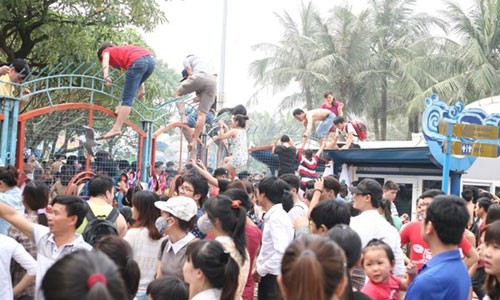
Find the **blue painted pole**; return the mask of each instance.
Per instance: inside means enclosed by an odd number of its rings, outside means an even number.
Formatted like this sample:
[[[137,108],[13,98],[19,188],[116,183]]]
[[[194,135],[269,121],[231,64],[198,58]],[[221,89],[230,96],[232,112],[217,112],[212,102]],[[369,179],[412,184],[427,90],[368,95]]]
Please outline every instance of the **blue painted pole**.
[[[143,129],[146,133],[146,137],[144,143],[143,142],[142,157],[141,183],[142,182],[146,182],[147,183],[149,177],[149,173],[151,165],[152,149],[152,137],[153,133],[152,131],[153,127],[153,123],[150,121],[144,120],[146,121],[142,121],[142,125]]]
[[[10,125],[11,123],[10,147],[10,154],[8,162],[8,164],[13,165],[15,165],[16,161],[17,136],[17,132],[18,128],[17,124],[18,122],[19,108],[19,101],[13,101],[13,107],[11,120]]]
[[[7,155],[7,151],[9,142],[10,141],[9,134],[10,114],[10,110],[11,104],[13,100],[8,98],[3,98],[3,104],[4,108],[3,110],[4,120],[2,121],[1,132],[0,156],[0,157],[5,164],[8,164],[10,160],[9,159]]]
[[[461,184],[461,175],[463,174],[458,173],[454,173],[450,175],[451,179],[450,190],[450,194],[453,195],[460,196]]]
[[[449,188],[449,180],[450,172],[449,163],[451,154],[452,140],[453,127],[453,123],[448,123],[448,132],[446,140],[446,144],[447,146],[446,152],[443,163],[442,184],[442,191],[447,194],[448,194]]]

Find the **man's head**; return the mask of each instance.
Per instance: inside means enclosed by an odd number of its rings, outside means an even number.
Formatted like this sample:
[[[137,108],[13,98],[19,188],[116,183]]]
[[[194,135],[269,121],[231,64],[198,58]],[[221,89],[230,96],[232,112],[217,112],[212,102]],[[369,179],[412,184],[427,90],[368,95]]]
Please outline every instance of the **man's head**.
[[[270,207],[276,204],[282,203],[283,194],[285,190],[289,189],[288,184],[284,181],[274,176],[269,176],[264,178],[259,182],[258,189],[258,193],[257,197],[260,203],[265,207]]]
[[[280,139],[281,143],[286,143],[290,142],[290,137],[287,135],[282,135]]]
[[[423,211],[423,215],[421,216],[422,220],[425,216],[425,212],[427,208],[432,202],[435,197],[440,195],[444,195],[446,194],[442,191],[438,189],[432,189],[425,191],[420,197],[420,199],[418,203],[420,210]]]
[[[90,180],[88,187],[89,196],[92,197],[103,197],[109,201],[107,202],[112,202],[113,196],[113,190],[114,186],[113,182],[111,178],[107,176],[96,176]]]
[[[197,203],[199,207],[202,207],[204,202],[207,197],[208,192],[209,188],[207,181],[203,178],[197,175],[187,174],[182,177],[183,178],[183,182],[179,189],[180,196],[185,196],[193,199]]]
[[[329,199],[336,199],[337,195],[340,191],[341,186],[337,179],[335,177],[331,176],[327,176],[323,178],[323,189],[320,198],[320,200]]]
[[[465,201],[459,197],[451,195],[441,195],[435,197],[431,204],[428,206],[423,224],[423,228],[422,235],[424,240],[431,245],[438,242],[445,245],[458,245],[462,239],[464,231],[468,223],[469,217]]]
[[[249,182],[251,174],[247,171],[246,170],[239,172],[237,175],[238,179],[246,183],[247,182]]]
[[[8,74],[9,74],[9,78],[11,82],[21,83],[26,77],[30,72],[30,69],[27,63],[22,59],[17,58],[19,59],[14,59],[10,64],[11,69],[10,70]]]
[[[295,110],[294,108],[293,114],[294,118],[298,120],[299,121],[304,121],[306,117],[306,116],[305,112],[301,109],[300,108],[296,108]]]
[[[101,63],[102,61],[103,56],[103,52],[105,49],[115,46],[111,43],[105,43],[98,49],[97,54],[98,58]]]
[[[216,179],[227,179],[229,174],[227,169],[222,167],[214,170],[213,175]]]
[[[332,228],[338,224],[343,224],[350,225],[350,212],[348,206],[345,204],[332,199],[328,200],[320,201],[313,209],[310,214],[311,223],[310,224],[310,228],[312,233],[326,234],[328,230]]]
[[[364,179],[355,186],[350,187],[349,189],[353,195],[353,207],[361,211],[362,212],[380,207],[380,203],[382,199],[383,192],[382,187],[378,182],[373,179]]]
[[[297,193],[300,187],[300,181],[299,177],[293,174],[287,173],[289,174],[284,174],[279,177],[281,179],[286,182],[289,186],[292,193],[292,194],[297,195]]]
[[[335,118],[333,122],[336,127],[340,130],[343,130],[345,125],[346,121],[342,116],[339,116],[335,117]]]
[[[474,191],[471,189],[464,189],[461,194],[462,198],[467,202],[469,202],[473,200],[474,198]]]
[[[475,215],[480,218],[485,218],[487,214],[488,210],[493,203],[492,200],[486,197],[483,197],[478,199],[475,210]]]
[[[76,196],[56,196],[52,202],[52,206],[48,210],[47,215],[48,225],[51,233],[55,235],[64,234],[68,232],[74,232],[82,223],[88,211],[87,207],[82,199]]]
[[[392,202],[394,202],[398,193],[400,189],[398,184],[393,181],[389,180],[385,182],[383,188],[383,198],[388,200]]]

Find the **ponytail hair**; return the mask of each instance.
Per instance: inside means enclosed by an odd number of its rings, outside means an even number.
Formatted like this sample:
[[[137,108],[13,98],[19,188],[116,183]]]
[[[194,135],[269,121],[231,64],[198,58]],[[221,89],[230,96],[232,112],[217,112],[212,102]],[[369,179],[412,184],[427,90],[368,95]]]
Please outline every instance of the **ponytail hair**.
[[[109,235],[101,239],[95,244],[95,248],[106,254],[117,266],[126,288],[127,296],[122,299],[126,299],[133,300],[138,290],[140,275],[140,271],[139,266],[133,258],[133,252],[131,246],[121,237],[114,235]]]
[[[17,185],[18,177],[18,171],[16,167],[11,165],[9,165],[4,167],[0,167],[0,181],[3,181],[7,186],[12,187],[16,186]]]
[[[80,299],[97,300],[119,300],[126,299],[124,283],[118,272],[117,268],[113,261],[103,253],[99,251],[93,251],[79,250],[65,256],[53,264],[48,270],[43,278],[41,287],[46,300]]]
[[[247,112],[246,107],[240,104],[234,107],[230,108],[223,108],[217,113],[217,117],[221,116],[224,113],[229,113],[232,115],[247,115]]]
[[[47,185],[40,181],[28,181],[25,186],[22,193],[23,201],[24,205],[31,210],[37,212],[38,218],[38,224],[42,225],[47,226],[47,219],[45,210],[49,202],[49,195],[50,191]]]
[[[238,125],[238,127],[243,128],[247,127],[246,126],[246,120],[247,120],[250,118],[246,115],[238,114],[234,116],[233,119]]]
[[[240,271],[237,263],[224,248],[221,243],[215,240],[208,241],[206,240],[200,240],[190,243],[187,248],[186,257],[187,261],[192,263],[193,267],[201,270],[211,287],[222,290],[221,296],[220,300],[234,300],[237,289],[237,284],[235,284],[235,279],[237,279]]]
[[[346,262],[344,254],[341,248],[334,242],[327,238],[315,235],[298,237],[287,248],[283,256],[281,268],[283,288],[288,300],[325,300],[332,299],[338,287],[346,277]]]
[[[215,219],[219,219],[222,230],[232,238],[238,251],[242,258],[241,262],[242,266],[247,258],[245,227],[246,223],[246,211],[242,204],[242,200],[233,200],[225,195],[218,195],[207,200],[203,206],[203,209],[207,214],[210,220],[215,224]]]

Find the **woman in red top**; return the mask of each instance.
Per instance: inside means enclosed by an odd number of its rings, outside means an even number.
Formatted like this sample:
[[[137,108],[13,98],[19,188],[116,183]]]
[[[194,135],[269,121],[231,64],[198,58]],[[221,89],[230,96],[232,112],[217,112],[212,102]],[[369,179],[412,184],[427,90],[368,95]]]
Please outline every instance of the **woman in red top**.
[[[111,130],[102,137],[104,139],[110,138],[120,134],[122,125],[127,119],[131,111],[131,105],[134,97],[137,92],[137,98],[140,99],[144,96],[145,92],[144,82],[150,77],[154,70],[156,62],[149,51],[141,47],[128,45],[124,46],[115,46],[111,44],[104,44],[97,52],[98,56],[103,68],[103,74],[107,86],[112,85],[112,79],[109,75],[109,66],[120,69],[126,70],[125,77],[125,82],[123,90],[121,104],[117,110],[117,119]]]
[[[335,98],[333,97],[333,93],[329,91],[326,91],[324,95],[325,103],[321,104],[321,108],[330,110],[333,113],[337,116],[343,116],[343,108],[344,104],[339,101]]]

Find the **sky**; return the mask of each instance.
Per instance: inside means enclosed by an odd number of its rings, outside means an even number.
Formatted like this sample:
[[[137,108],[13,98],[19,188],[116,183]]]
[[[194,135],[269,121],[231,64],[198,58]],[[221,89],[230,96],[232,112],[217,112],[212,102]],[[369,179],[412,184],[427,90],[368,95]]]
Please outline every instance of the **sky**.
[[[281,14],[285,11],[289,12],[292,16],[298,16],[301,5],[301,0],[227,0],[228,4],[227,11],[226,52],[224,84],[224,107],[230,107],[239,104],[245,104],[255,91],[254,80],[249,74],[249,66],[251,62],[262,57],[262,53],[253,50],[252,46],[261,43],[277,43],[282,35],[282,28],[277,20],[276,13]],[[159,26],[152,32],[144,34],[146,41],[153,49],[157,57],[168,63],[169,67],[180,72],[182,68],[182,61],[187,55],[192,54],[208,59],[220,73],[222,44],[221,40],[223,24],[223,7],[224,0],[175,0],[167,1],[159,0],[162,9],[166,15],[168,22]],[[368,0],[312,0],[314,5],[326,14],[332,6],[347,4],[352,6],[354,10],[358,11],[368,6]],[[445,7],[444,0],[416,0],[416,11],[428,13],[432,15],[439,15],[439,11]],[[276,108],[282,96],[264,92],[259,99],[259,108],[263,104],[272,109]],[[474,0],[460,0],[461,5],[469,5]]]

